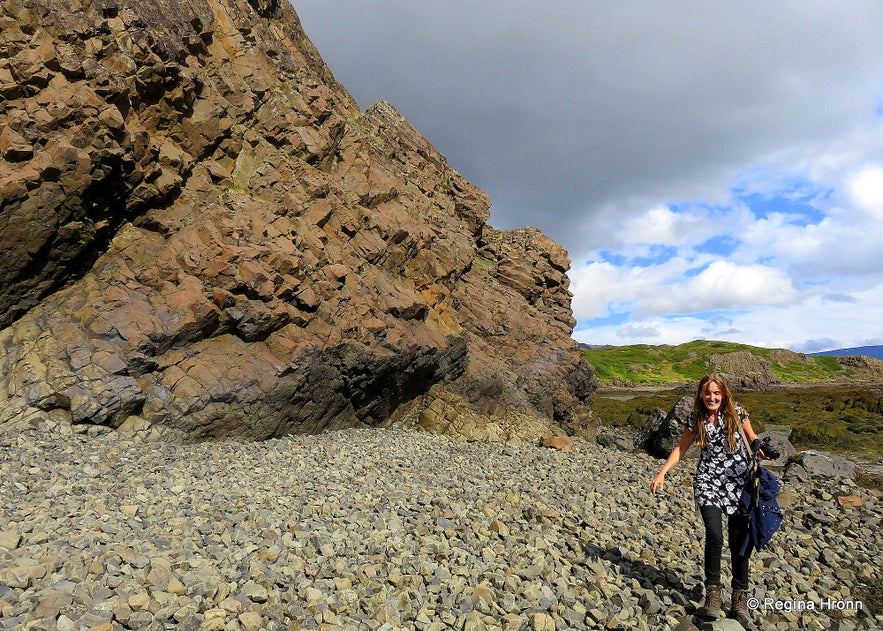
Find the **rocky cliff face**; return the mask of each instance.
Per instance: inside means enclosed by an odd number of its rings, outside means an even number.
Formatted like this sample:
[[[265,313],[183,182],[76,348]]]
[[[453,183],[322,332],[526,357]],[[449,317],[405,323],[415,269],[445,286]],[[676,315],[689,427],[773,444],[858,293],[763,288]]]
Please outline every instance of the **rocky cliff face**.
[[[0,328],[0,429],[106,427],[190,441],[229,435],[252,439],[365,424],[414,423],[471,438],[525,436],[555,429],[585,433],[596,382],[573,340],[566,252],[534,229],[501,232],[487,226],[489,199],[447,165],[446,160],[386,102],[363,111],[334,79],[305,35],[290,4],[277,0],[4,0],[0,41]]]

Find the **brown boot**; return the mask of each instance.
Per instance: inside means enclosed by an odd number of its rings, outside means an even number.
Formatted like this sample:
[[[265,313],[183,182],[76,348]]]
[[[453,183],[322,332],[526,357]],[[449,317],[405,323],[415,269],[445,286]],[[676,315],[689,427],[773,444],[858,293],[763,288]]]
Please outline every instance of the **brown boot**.
[[[719,585],[708,584],[705,588],[706,592],[704,605],[697,610],[697,616],[708,619],[718,619],[722,617],[723,613],[721,607],[721,589]]]
[[[744,626],[749,623],[749,618],[747,602],[748,600],[748,594],[747,590],[741,589],[734,589],[732,597],[731,607],[728,613],[728,617],[735,620]]]

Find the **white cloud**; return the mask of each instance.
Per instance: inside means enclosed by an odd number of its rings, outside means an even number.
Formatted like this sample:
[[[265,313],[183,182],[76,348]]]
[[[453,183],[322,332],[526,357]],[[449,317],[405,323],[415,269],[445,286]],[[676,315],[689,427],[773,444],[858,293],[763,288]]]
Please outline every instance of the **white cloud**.
[[[641,214],[625,219],[616,233],[613,241],[623,244],[658,244],[670,246],[702,243],[716,232],[716,226],[709,219],[706,213],[680,213],[672,211],[668,206],[656,206]]]
[[[696,276],[658,288],[656,292],[643,296],[638,302],[638,312],[681,314],[793,303],[798,295],[790,280],[782,271],[761,265],[739,265],[726,261],[715,261]]]
[[[643,340],[649,338],[657,338],[662,335],[658,329],[652,326],[643,326],[627,325],[618,329],[616,333],[619,338],[623,339],[625,344],[631,343],[627,340],[638,339]]]
[[[739,255],[744,259],[765,261],[790,275],[796,284],[807,282],[827,282],[842,283],[847,287],[866,286],[868,282],[876,282],[883,264],[883,170],[862,170],[858,175],[844,174],[836,197],[848,197],[853,204],[847,207],[829,207],[824,210],[825,216],[816,223],[808,225],[792,223],[786,214],[774,214],[745,225],[739,237],[743,240]]]
[[[622,309],[647,286],[641,282],[634,270],[622,269],[609,263],[593,262],[572,268],[569,273],[571,280],[570,289],[573,294],[572,307],[575,317],[579,320],[601,318],[610,314],[613,309]]]
[[[725,318],[692,314],[673,316],[654,315],[633,319],[625,324],[611,324],[576,330],[574,338],[585,343],[622,345],[644,342],[654,344],[677,344],[696,339],[716,339],[772,348],[788,348],[800,352],[811,352],[833,348],[883,344],[883,325],[879,319],[880,307],[883,302],[883,285],[853,295],[851,301],[841,302],[832,301],[822,294],[811,296],[801,303],[792,305],[771,305],[748,310],[733,311]],[[642,334],[650,329],[654,332],[652,339]]]
[[[883,221],[883,166],[877,165],[872,165],[864,168],[853,175],[847,184],[849,196],[857,208],[862,210],[869,214],[874,221]]]
[[[609,263],[595,262],[576,267],[571,271],[574,314],[580,320],[604,317],[617,312],[631,312],[638,318],[648,314],[683,314],[752,307],[760,305],[787,304],[796,301],[797,293],[788,277],[780,271],[761,265],[737,265],[727,261],[710,261],[708,256],[691,260],[680,258],[672,259],[662,264],[646,267],[618,267]],[[708,263],[707,267],[694,276],[688,275],[688,270]]]
[[[569,274],[571,281],[570,288],[574,295],[572,306],[575,316],[579,320],[604,317],[613,313],[620,313],[644,308],[645,303],[655,294],[661,291],[667,291],[669,286],[685,276],[691,267],[706,265],[712,260],[707,256],[699,256],[692,260],[676,257],[655,265],[647,266],[618,266],[608,262],[591,262],[573,266]]]

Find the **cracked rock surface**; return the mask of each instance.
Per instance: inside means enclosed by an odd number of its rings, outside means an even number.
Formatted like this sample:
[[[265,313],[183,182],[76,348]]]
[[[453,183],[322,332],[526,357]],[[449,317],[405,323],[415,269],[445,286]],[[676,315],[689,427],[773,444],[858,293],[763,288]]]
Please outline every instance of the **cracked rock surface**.
[[[0,348],[0,428],[11,431],[34,426],[63,433],[72,426],[149,426],[169,439],[190,441],[229,435],[257,439],[345,427],[385,425],[407,417],[470,439],[531,440],[548,433],[590,434],[595,378],[573,339],[566,252],[534,228],[500,232],[488,225],[490,200],[464,178],[386,102],[362,110],[326,68],[288,3],[253,0],[5,0],[0,3],[0,121]]]

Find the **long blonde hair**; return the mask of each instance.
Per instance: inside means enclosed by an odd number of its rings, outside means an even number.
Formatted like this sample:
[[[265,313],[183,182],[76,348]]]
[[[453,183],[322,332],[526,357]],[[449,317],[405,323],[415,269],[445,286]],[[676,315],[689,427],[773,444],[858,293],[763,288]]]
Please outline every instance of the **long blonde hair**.
[[[700,380],[694,402],[695,428],[697,443],[701,449],[706,447],[708,438],[705,426],[709,413],[702,396],[704,390],[707,385],[713,383],[721,389],[722,399],[720,409],[723,413],[724,421],[723,426],[728,440],[730,451],[735,452],[738,448],[736,435],[739,431],[741,419],[738,413],[729,388],[722,376],[718,373],[707,375]]]

